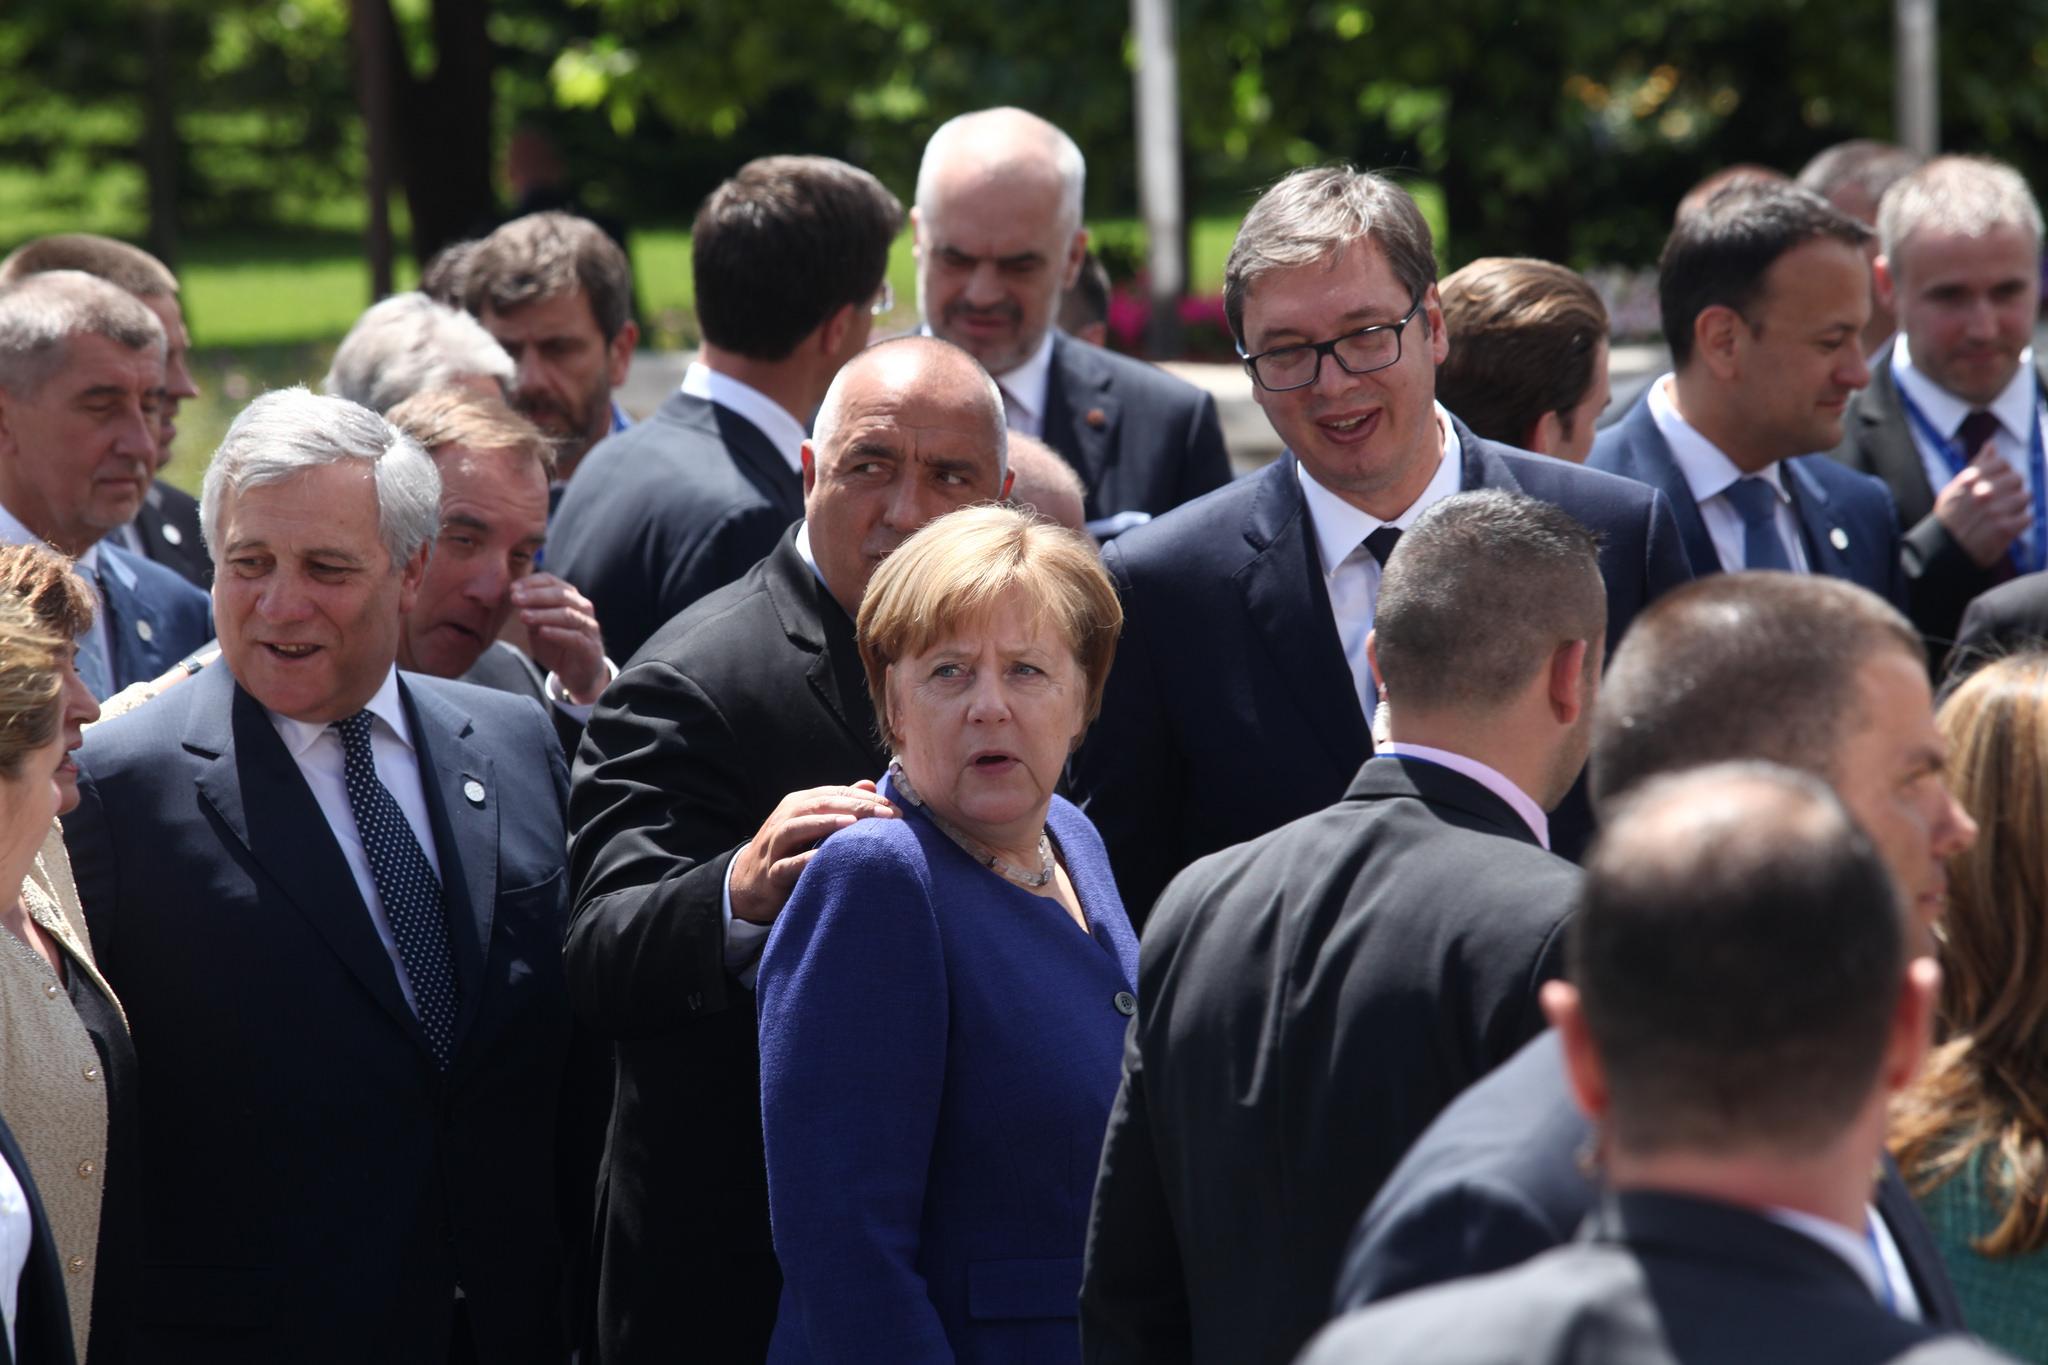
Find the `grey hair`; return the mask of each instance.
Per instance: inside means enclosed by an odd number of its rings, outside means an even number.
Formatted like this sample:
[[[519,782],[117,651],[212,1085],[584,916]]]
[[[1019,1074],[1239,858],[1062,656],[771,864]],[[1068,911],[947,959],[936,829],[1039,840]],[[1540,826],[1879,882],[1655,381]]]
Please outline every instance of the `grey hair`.
[[[2024,228],[2038,251],[2043,238],[2043,215],[2024,178],[2014,168],[1984,156],[1945,156],[1934,159],[1897,182],[1884,196],[1878,211],[1878,230],[1882,254],[1895,261],[1899,249],[1913,234],[1924,231],[1979,237],[2002,225]]]
[[[1395,277],[1411,296],[1419,296],[1437,280],[1437,267],[1430,228],[1409,192],[1385,177],[1341,164],[1297,170],[1264,191],[1245,217],[1226,262],[1224,299],[1228,324],[1241,346],[1244,342],[1243,314],[1249,288],[1268,272],[1314,264],[1339,255],[1353,243],[1371,241],[1384,254]]]
[[[166,335],[156,315],[127,291],[94,276],[76,270],[55,270],[27,276],[0,289],[0,388],[22,398],[32,398],[68,363],[70,337],[96,334],[133,350],[154,349],[160,358],[166,351]]]
[[[327,394],[346,399],[382,414],[415,394],[456,384],[471,376],[485,376],[502,386],[512,380],[516,367],[506,352],[476,318],[416,291],[384,298],[364,312],[341,342],[321,386]]]
[[[939,167],[952,158],[965,157],[998,167],[1023,158],[1025,137],[1040,143],[1038,151],[1047,156],[1061,183],[1061,221],[1069,234],[1082,225],[1086,167],[1084,155],[1071,137],[1055,125],[1026,110],[1005,106],[961,114],[943,123],[928,140],[921,159],[916,186],[916,203],[926,212],[935,194]]]
[[[935,337],[908,335],[876,343],[849,360],[836,374],[814,418],[810,443],[814,449],[825,450],[835,443],[842,418],[841,410],[852,376],[879,363],[922,361],[923,368],[948,365],[969,369],[975,378],[965,381],[973,386],[990,422],[992,439],[997,453],[997,481],[999,489],[1008,471],[1008,429],[1000,388],[969,352],[951,343]]]
[[[263,485],[281,482],[316,467],[351,460],[373,463],[381,538],[395,568],[409,562],[438,532],[441,483],[435,464],[418,443],[378,414],[344,398],[314,394],[301,386],[261,394],[238,415],[206,470],[201,497],[202,531],[213,558],[219,561],[222,508],[229,495]]]

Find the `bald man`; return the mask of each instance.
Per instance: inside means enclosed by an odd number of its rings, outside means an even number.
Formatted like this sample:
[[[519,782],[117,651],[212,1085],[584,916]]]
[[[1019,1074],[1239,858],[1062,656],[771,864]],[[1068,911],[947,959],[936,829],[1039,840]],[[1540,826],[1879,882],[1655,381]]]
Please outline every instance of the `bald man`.
[[[1009,465],[1013,478],[1009,502],[1070,530],[1086,533],[1084,506],[1085,494],[1078,475],[1060,456],[1042,441],[1012,431],[1009,442]]]
[[[1078,146],[1060,129],[1023,109],[996,108],[958,116],[937,129],[923,153],[912,214],[920,311],[926,331],[961,346],[981,362],[1001,387],[1009,428],[1044,440],[1076,470],[1084,486],[1086,516],[1099,536],[1137,524],[1229,482],[1230,472],[1214,402],[1207,394],[1144,363],[1074,341],[1053,327],[1060,295],[1074,284],[1086,255],[1087,234],[1082,222],[1085,163]]]

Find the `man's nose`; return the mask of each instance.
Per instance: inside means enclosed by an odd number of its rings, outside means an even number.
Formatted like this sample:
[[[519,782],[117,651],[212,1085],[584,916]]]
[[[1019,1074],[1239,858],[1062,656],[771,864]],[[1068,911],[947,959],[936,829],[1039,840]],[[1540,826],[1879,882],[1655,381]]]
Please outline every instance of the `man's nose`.
[[[1001,286],[998,268],[993,261],[985,261],[977,264],[969,274],[963,295],[968,303],[975,306],[985,307],[1001,302],[1005,292]]]

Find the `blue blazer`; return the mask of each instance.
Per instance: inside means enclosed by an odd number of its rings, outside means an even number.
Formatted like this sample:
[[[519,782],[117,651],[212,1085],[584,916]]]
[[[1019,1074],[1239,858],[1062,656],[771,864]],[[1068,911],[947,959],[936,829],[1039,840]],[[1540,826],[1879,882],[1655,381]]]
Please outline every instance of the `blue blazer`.
[[[1848,469],[1822,453],[1785,458],[1780,465],[1801,530],[1807,561],[1813,571],[1858,583],[1906,610],[1906,591],[1897,514],[1893,499],[1882,481]],[[1696,577],[1724,570],[1695,499],[1650,411],[1647,389],[1621,421],[1599,433],[1587,465],[1659,488],[1675,507],[1682,542]]]
[[[1198,857],[1253,838],[1337,801],[1372,750],[1369,727],[1338,637],[1292,455],[1104,546],[1103,562],[1119,589],[1127,619],[1100,713],[1074,763],[1074,789],[1110,849],[1120,890],[1137,924],[1174,874]],[[1600,537],[1599,562],[1607,594],[1607,654],[1642,607],[1691,576],[1667,499],[1641,485],[1482,439],[1454,418],[1462,453],[1461,490],[1500,489],[1552,502]],[[1574,858],[1591,832],[1591,817],[1581,784],[1552,817],[1553,848]]]
[[[446,1360],[455,1287],[463,1289],[480,1358],[537,1365],[561,1359],[556,1178],[557,1102],[571,1025],[560,957],[566,919],[565,762],[554,730],[532,701],[452,681],[400,674],[441,873],[460,998],[453,1066],[437,1068],[331,828],[269,717],[220,663],[137,710],[93,728],[79,754],[81,804],[62,824],[100,967],[120,995],[134,1034],[141,1084],[143,1247],[133,1326],[135,1359],[205,1359],[213,1365]]]
[[[158,676],[214,638],[209,595],[173,570],[105,540],[99,543],[100,575],[108,611],[115,691]]]
[[[763,1118],[774,1243],[785,1277],[770,1362],[1078,1362],[1078,1302],[1088,1210],[1133,1000],[1138,951],[1097,834],[1077,808],[1055,796],[1048,820],[1090,925],[1085,935],[1057,904],[997,879],[886,786],[905,818],[863,821],[828,838],[809,863],[767,943],[758,977]]]

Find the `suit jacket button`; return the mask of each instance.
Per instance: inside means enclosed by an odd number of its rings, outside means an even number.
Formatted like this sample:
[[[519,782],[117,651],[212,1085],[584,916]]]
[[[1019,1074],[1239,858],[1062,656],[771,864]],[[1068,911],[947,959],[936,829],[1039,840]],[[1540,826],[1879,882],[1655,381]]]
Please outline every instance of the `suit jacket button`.
[[[93,1160],[89,1159],[80,1162],[77,1174],[82,1178],[89,1179],[97,1172],[97,1165]]]
[[[82,1070],[83,1077],[89,1081],[95,1081],[99,1078],[100,1072],[99,1068],[95,1065],[88,1065]]]
[[[73,1256],[68,1260],[67,1265],[68,1270],[74,1273],[81,1272],[85,1267],[85,1259],[81,1256]]]
[[[1119,991],[1114,997],[1113,1003],[1117,1011],[1124,1016],[1133,1016],[1136,1012],[1137,1004],[1135,996],[1127,991]]]
[[[60,992],[60,987],[54,983],[50,983],[45,985],[45,992],[47,997],[54,998],[58,996]]]

